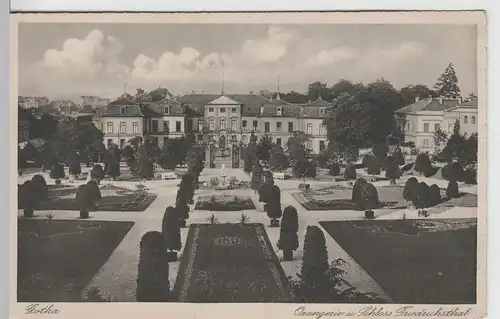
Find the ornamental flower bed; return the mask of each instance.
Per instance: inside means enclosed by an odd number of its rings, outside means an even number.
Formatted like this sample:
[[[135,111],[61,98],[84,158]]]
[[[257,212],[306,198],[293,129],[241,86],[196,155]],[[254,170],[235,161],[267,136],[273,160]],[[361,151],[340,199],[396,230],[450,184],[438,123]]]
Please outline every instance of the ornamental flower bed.
[[[262,224],[219,224],[215,225],[205,224],[193,224],[190,228],[186,245],[180,265],[173,294],[176,301],[185,302],[285,302],[291,301],[287,280]]]
[[[238,211],[251,209],[255,209],[255,206],[253,202],[250,197],[246,196],[224,195],[214,195],[212,196],[199,196],[195,206],[195,210],[223,211]]]

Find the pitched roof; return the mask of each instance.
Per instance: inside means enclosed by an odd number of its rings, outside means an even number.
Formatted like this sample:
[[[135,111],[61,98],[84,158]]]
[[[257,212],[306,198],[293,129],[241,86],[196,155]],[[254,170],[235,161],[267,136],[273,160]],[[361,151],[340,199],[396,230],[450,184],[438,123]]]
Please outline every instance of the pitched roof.
[[[450,99],[442,99],[442,101],[439,99],[434,99],[428,98],[426,99],[422,99],[412,104],[406,106],[397,110],[396,109],[396,113],[401,113],[410,114],[425,111],[443,111],[458,106],[459,104],[458,100]]]
[[[165,99],[155,102],[149,102],[148,105],[151,108],[157,113],[163,116],[183,116],[185,115],[185,111],[183,105],[178,101],[171,98],[165,98]],[[169,112],[165,114],[165,107],[169,106]]]
[[[222,96],[221,94],[189,94],[183,96],[178,99],[179,102],[187,104],[191,111],[200,116],[204,115],[204,106],[210,102]],[[252,94],[224,94],[225,97],[240,103],[243,105],[243,110],[250,109],[249,113],[254,113],[258,114],[260,106],[265,103],[270,101],[264,97],[260,95]]]
[[[116,100],[109,103],[108,106],[119,105],[123,106],[128,105],[139,105],[136,102],[129,99],[125,97],[121,97]]]
[[[262,107],[262,113],[259,115],[262,117],[300,117],[301,115],[301,106],[297,105],[280,105],[264,104]],[[277,115],[277,111],[278,107],[282,109],[282,115]]]
[[[460,105],[468,108],[478,108],[478,102],[477,98],[473,98],[474,99],[467,100]]]
[[[121,117],[143,117],[144,115],[142,111],[140,106],[137,104],[133,104],[135,105],[109,105],[107,106],[105,111],[104,116],[109,117],[114,117],[112,116]]]
[[[315,118],[322,119],[326,118],[326,107],[310,106],[303,106],[302,109],[302,117],[307,118]]]
[[[320,94],[318,98],[314,101],[307,103],[307,105],[314,106],[320,106],[327,107],[332,105],[333,104],[322,99],[321,94]]]

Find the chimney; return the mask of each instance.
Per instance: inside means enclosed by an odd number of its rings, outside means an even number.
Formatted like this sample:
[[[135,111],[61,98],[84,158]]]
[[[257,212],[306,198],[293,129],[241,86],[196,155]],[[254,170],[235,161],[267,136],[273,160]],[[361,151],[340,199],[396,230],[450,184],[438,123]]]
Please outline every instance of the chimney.
[[[415,98],[415,103],[419,102],[420,98],[421,97],[417,96]]]
[[[443,97],[439,97],[439,104],[443,104]]]

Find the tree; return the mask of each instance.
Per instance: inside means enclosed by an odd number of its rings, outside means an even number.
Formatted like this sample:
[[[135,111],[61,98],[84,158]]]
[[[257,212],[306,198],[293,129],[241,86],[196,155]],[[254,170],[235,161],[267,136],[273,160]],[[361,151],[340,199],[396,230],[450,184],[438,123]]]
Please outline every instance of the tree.
[[[459,120],[456,120],[454,126],[453,133],[448,140],[445,147],[440,155],[446,160],[451,161],[454,159],[461,161],[465,158],[465,152],[466,144],[464,136],[460,134],[460,124]]]
[[[294,131],[292,135],[287,142],[287,145],[289,156],[290,161],[293,163],[300,160],[304,160],[308,158],[308,151],[305,147],[305,143],[311,138],[307,134],[301,131]]]
[[[261,138],[258,144],[257,149],[258,158],[262,161],[266,162],[269,160],[270,156],[270,152],[273,147],[272,137],[270,135],[266,134],[261,137]]]
[[[274,181],[272,172],[268,171],[265,171],[262,175],[264,178],[263,183],[262,181],[258,191],[259,195],[259,202],[267,203],[271,193],[271,190],[274,185]]]
[[[138,174],[140,178],[145,179],[152,179],[154,176],[154,170],[153,161],[149,155],[147,149],[145,145],[141,145],[138,151],[139,155],[138,160],[139,169]]]
[[[102,179],[103,179],[105,175],[104,170],[101,165],[97,164],[95,164],[90,172],[91,176],[91,178],[97,180],[98,185]]]
[[[373,156],[369,154],[365,154],[362,159],[362,165],[367,168],[368,168],[374,159],[374,157]]]
[[[76,195],[76,202],[80,211],[80,218],[83,219],[89,218],[89,209],[91,208],[92,204],[92,195],[88,190],[88,185],[84,184],[78,187]]]
[[[268,216],[271,220],[271,225],[273,226],[277,225],[278,227],[279,223],[277,220],[282,216],[281,206],[281,202],[280,189],[277,185],[272,185],[270,188],[270,192],[267,201],[266,211]]]
[[[302,280],[308,284],[315,286],[316,285],[320,285],[326,278],[326,274],[329,267],[328,262],[328,256],[326,248],[326,242],[324,234],[318,226],[307,226],[304,243],[304,247],[302,267],[300,276]]]
[[[169,268],[164,238],[160,232],[154,231],[149,231],[141,237],[140,246],[140,250],[137,281],[136,300],[139,302],[163,302],[168,301],[169,293],[169,285],[168,270]]]
[[[432,166],[431,162],[427,153],[419,153],[415,161],[414,168],[414,170],[423,174],[426,176],[428,176],[432,170]]]
[[[478,152],[478,134],[474,133],[467,139],[465,143],[463,160],[462,160],[464,164],[472,164],[477,162]]]
[[[429,190],[430,198],[430,202],[431,206],[433,206],[438,205],[441,201],[441,192],[439,187],[435,184],[431,185]]]
[[[120,152],[117,145],[113,144],[108,148],[107,165],[107,167],[106,174],[114,179],[117,177],[121,175],[120,168],[120,161],[121,157]]]
[[[456,198],[460,197],[460,191],[459,193],[458,183],[454,180],[450,180],[452,181],[449,181],[446,191],[446,197],[449,199]]]
[[[349,80],[341,79],[335,84],[331,87],[330,92],[330,97],[333,99],[337,98],[341,95],[344,94],[348,94],[354,96],[354,97],[358,95],[360,90],[364,86],[361,84],[354,84],[350,81]]]
[[[77,175],[81,174],[81,167],[80,163],[79,156],[76,152],[73,152],[69,154],[68,158],[69,174],[72,175],[79,176]]]
[[[379,158],[375,157],[376,158],[373,158],[368,167],[367,172],[368,174],[375,175],[379,175],[381,172],[381,161]]]
[[[387,144],[385,142],[381,142],[376,144],[372,147],[372,151],[376,159],[378,159],[380,163],[386,158],[388,151],[389,153],[389,148]]]
[[[274,171],[278,171],[278,172],[286,170],[289,166],[288,156],[284,153],[283,149],[280,145],[276,144],[275,144],[271,150],[270,155],[271,153],[270,160],[270,169]]]
[[[258,150],[257,144],[256,142],[257,138],[252,133],[250,137],[250,141],[245,150],[244,159],[244,169],[245,173],[250,174],[254,168],[255,165],[258,160],[257,154]]]
[[[310,101],[314,101],[320,97],[325,100],[330,101],[331,99],[330,93],[330,89],[328,89],[326,83],[322,83],[322,82],[317,81],[308,85],[308,92],[307,96]]]
[[[23,213],[25,217],[33,217],[33,213],[34,209],[38,206],[39,202],[38,203],[39,198],[36,192],[36,184],[35,186],[32,180],[28,180],[18,188],[18,203],[20,207],[24,207]]]
[[[279,249],[283,250],[284,260],[293,260],[293,252],[299,247],[298,236],[298,217],[297,210],[292,206],[287,206],[283,211],[283,215],[282,222],[280,230],[280,236],[277,245]]]
[[[346,180],[353,180],[357,178],[357,175],[356,170],[353,166],[349,166],[345,169],[344,174],[345,181]]]
[[[302,178],[305,185],[305,178],[308,177],[315,178],[316,176],[316,168],[314,164],[312,162],[305,159],[303,159],[295,162],[292,168],[294,176],[297,178]]]
[[[340,175],[340,166],[338,162],[334,162],[330,164],[329,169],[329,174],[332,176],[336,176]]]
[[[435,154],[439,154],[441,150],[441,148],[446,142],[448,137],[446,133],[444,132],[439,128],[439,129],[434,132],[433,137],[435,148]]]
[[[395,184],[395,180],[400,178],[401,176],[401,172],[399,168],[394,158],[394,160],[389,160],[386,166],[386,170],[385,177],[389,179],[390,179],[392,184]]]
[[[411,177],[406,181],[405,186],[403,192],[403,196],[406,201],[410,201],[413,202],[415,198],[416,194],[416,188],[419,183],[417,179],[415,177]]]
[[[417,85],[408,85],[400,90],[400,95],[403,102],[403,105],[409,105],[414,103],[417,97],[420,98],[426,98],[430,96],[437,97],[436,93],[427,87],[426,85],[419,84]]]
[[[467,184],[477,184],[477,170],[472,167],[467,167],[464,172],[464,182]]]
[[[363,178],[358,178],[355,182],[353,186],[352,192],[352,196],[351,198],[353,202],[358,203],[358,199],[360,198],[361,192],[362,189],[365,184],[367,184],[367,181]]]
[[[254,164],[252,172],[251,184],[251,188],[256,191],[258,191],[261,185],[262,181],[262,177],[263,169],[260,163],[258,161]]]
[[[437,93],[437,95],[445,98],[452,99],[456,99],[460,97],[460,89],[458,85],[458,79],[456,75],[454,67],[451,62],[447,67],[442,75],[438,78],[434,88]]]
[[[401,149],[401,147],[397,147],[394,153],[395,160],[398,166],[399,165],[405,165],[405,158],[403,153]]]
[[[151,101],[155,102],[163,100],[167,98],[169,98],[173,97],[169,90],[166,88],[159,87],[149,92],[149,94]]]
[[[51,178],[56,180],[56,184],[60,184],[62,182],[59,180],[65,177],[64,167],[63,165],[59,163],[55,163],[52,168],[49,175]]]
[[[177,210],[173,206],[168,206],[165,211],[162,222],[162,232],[164,237],[165,243],[165,247],[170,251],[178,251],[181,249],[182,245],[180,237],[180,217]]]

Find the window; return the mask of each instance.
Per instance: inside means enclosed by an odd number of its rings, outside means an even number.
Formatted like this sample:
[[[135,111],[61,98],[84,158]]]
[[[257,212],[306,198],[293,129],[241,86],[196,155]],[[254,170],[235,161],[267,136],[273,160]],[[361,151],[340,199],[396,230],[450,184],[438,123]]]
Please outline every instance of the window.
[[[410,123],[408,122],[406,122],[405,131],[407,131],[408,132],[410,127]]]
[[[280,107],[278,107],[276,111],[276,115],[279,116],[283,115],[282,114],[282,108]]]
[[[231,111],[233,113],[237,113],[237,108],[232,108]]]
[[[112,139],[108,139],[107,142],[107,144],[108,148],[112,145],[113,141]]]
[[[208,112],[211,113],[215,112],[214,111],[214,108],[208,108]]]
[[[325,141],[319,141],[319,147],[320,151],[326,150],[325,149]]]
[[[237,135],[232,135],[231,140],[233,141],[237,141]]]
[[[270,123],[269,122],[265,122],[265,131],[267,134],[270,130]]]
[[[477,117],[473,116],[471,118],[471,124],[476,124],[476,118]]]
[[[243,119],[242,124],[243,129],[246,129],[247,125],[247,121],[245,119],[244,121]]]
[[[435,129],[434,127],[435,132],[441,131],[440,130],[440,124],[435,124]]]
[[[293,133],[293,122],[288,122],[288,131],[289,133]]]
[[[253,122],[253,128],[255,131],[258,127],[258,122],[259,121],[255,120]]]
[[[169,128],[169,121],[164,121],[164,132],[168,132],[170,131]]]
[[[236,131],[237,129],[237,120],[235,119],[231,119],[231,130]]]
[[[125,144],[125,139],[120,139],[120,148],[123,148]]]
[[[181,132],[181,121],[176,121],[176,132]]]
[[[324,124],[320,124],[320,135],[325,135],[326,129],[325,125]]]
[[[120,109],[120,113],[121,115],[125,115],[126,113],[126,107],[121,107]]]
[[[214,131],[214,119],[209,119],[209,129],[210,131]]]
[[[307,126],[307,134],[312,134],[312,123],[308,123]]]
[[[201,132],[203,131],[204,121],[202,120],[198,120],[198,131]]]
[[[424,123],[424,131],[425,133],[429,132],[429,123]]]
[[[201,134],[197,136],[198,143],[199,145],[203,144],[203,135]]]
[[[169,114],[170,113],[169,110],[169,106],[165,106],[164,108],[164,112],[165,114]]]
[[[220,119],[220,129],[222,130],[226,130],[226,120],[224,119]]]
[[[468,116],[464,116],[464,124],[467,124],[468,122]]]
[[[152,129],[153,133],[159,132],[158,131],[158,122],[157,120],[153,120],[152,123]]]
[[[277,132],[281,132],[282,127],[282,123],[281,122],[277,122],[276,124],[276,128]]]
[[[281,138],[277,138],[276,140],[276,144],[281,146],[282,141]]]
[[[241,140],[243,144],[246,144],[247,142],[247,136],[246,135],[242,135]]]
[[[428,139],[424,139],[423,143],[424,141],[424,147],[428,147],[429,146],[429,142]]]
[[[108,122],[107,125],[107,133],[110,134],[114,133],[114,127],[113,122]]]
[[[306,144],[306,148],[310,150],[312,149],[312,141],[307,141]]]
[[[453,125],[452,124],[448,124],[448,133],[451,133],[453,128]]]
[[[225,113],[226,111],[226,109],[224,108],[220,108],[220,113]]]
[[[139,132],[139,123],[137,122],[133,122],[133,133],[138,134]]]
[[[126,122],[120,122],[120,133],[126,133]]]
[[[325,110],[327,109],[323,108],[320,108],[319,111],[319,116],[325,116]]]

